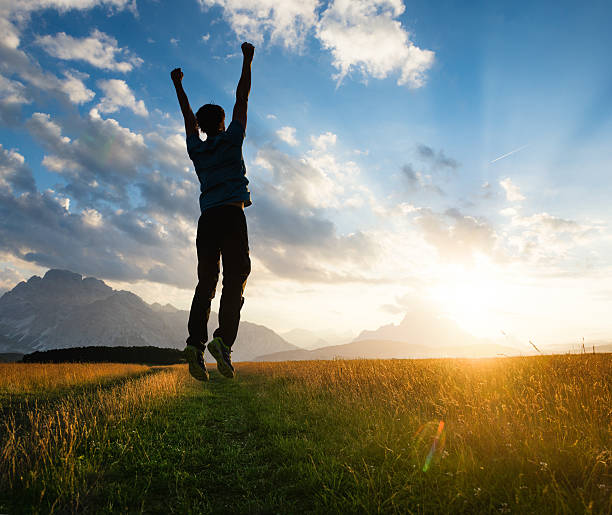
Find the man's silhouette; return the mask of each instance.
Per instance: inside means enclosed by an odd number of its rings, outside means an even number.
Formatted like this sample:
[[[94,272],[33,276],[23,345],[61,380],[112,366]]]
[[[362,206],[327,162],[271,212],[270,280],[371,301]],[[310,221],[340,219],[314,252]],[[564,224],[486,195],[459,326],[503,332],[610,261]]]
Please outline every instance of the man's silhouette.
[[[243,209],[251,204],[245,165],[242,154],[242,145],[246,130],[248,99],[251,85],[251,64],[254,52],[254,46],[246,42],[241,45],[243,56],[242,72],[236,91],[236,100],[230,125],[225,130],[225,112],[220,106],[212,104],[203,105],[194,116],[182,86],[183,73],[180,68],[174,69],[171,74],[185,123],[187,150],[194,165],[201,186],[200,203],[201,213],[198,223],[196,242],[198,262],[198,282],[192,302],[188,324],[189,334],[185,351],[191,375],[205,382],[209,377],[204,360],[204,352],[208,338],[207,325],[210,313],[211,301],[215,294],[220,268],[220,257],[223,264],[223,283],[219,314],[219,326],[207,347],[217,362],[219,372],[227,377],[234,378],[234,368],[231,362],[231,348],[237,335],[244,290],[251,266],[249,254],[246,220]],[[207,135],[203,142],[199,136],[198,127]]]

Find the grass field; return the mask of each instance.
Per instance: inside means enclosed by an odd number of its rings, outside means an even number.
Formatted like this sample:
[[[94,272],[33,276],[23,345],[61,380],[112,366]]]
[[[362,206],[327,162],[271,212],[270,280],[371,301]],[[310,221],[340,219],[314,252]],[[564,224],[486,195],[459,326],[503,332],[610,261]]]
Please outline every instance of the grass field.
[[[237,364],[237,378],[230,382],[212,371],[210,383],[199,383],[189,377],[185,366],[151,368],[126,365],[54,365],[0,364],[0,399],[3,416],[0,431],[0,513],[140,512],[161,513],[611,513],[612,354],[466,360],[371,360]]]

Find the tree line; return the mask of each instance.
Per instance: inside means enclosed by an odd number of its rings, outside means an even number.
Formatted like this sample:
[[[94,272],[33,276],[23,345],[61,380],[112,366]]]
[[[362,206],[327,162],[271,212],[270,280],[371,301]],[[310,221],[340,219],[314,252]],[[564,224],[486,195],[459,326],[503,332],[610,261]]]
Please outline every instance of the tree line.
[[[54,363],[77,362],[84,363],[97,362],[130,363],[152,365],[170,365],[185,362],[183,351],[171,348],[162,348],[151,346],[128,347],[88,346],[86,347],[79,347],[38,351],[24,355],[22,359],[23,363]]]

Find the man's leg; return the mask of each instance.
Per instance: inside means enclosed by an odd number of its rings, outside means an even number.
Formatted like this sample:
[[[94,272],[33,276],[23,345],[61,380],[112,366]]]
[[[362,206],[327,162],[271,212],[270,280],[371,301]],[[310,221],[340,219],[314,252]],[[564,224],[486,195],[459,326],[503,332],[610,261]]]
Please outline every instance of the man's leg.
[[[251,264],[249,255],[248,238],[246,220],[243,210],[233,206],[228,206],[226,210],[226,217],[223,225],[224,232],[221,238],[221,251],[223,263],[223,283],[219,314],[219,328],[215,331],[214,336],[222,338],[223,342],[230,349],[236,339],[240,318],[240,311],[244,301],[243,294],[247,279],[251,269]]]
[[[207,325],[210,313],[211,302],[214,297],[219,274],[220,242],[218,236],[218,221],[213,213],[205,212],[199,218],[196,243],[198,262],[198,281],[192,302],[188,324],[188,333],[187,343],[203,351],[208,338]]]

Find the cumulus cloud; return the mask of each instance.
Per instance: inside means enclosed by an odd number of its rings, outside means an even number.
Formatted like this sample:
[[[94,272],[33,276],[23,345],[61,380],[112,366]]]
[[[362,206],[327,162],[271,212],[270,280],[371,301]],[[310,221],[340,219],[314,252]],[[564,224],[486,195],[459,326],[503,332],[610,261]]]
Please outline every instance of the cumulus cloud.
[[[63,81],[62,88],[72,102],[76,104],[81,104],[91,101],[95,96],[95,92],[86,87],[83,81],[84,78],[88,78],[87,74],[75,72],[66,72],[65,75],[66,79]]]
[[[443,213],[436,213],[426,208],[420,208],[416,212],[415,222],[420,229],[426,242],[436,248],[441,259],[445,261],[455,261],[470,262],[476,253],[494,255],[496,250],[497,235],[487,221],[469,215],[465,215],[456,209],[450,209]]]
[[[119,47],[116,39],[94,28],[89,37],[81,38],[75,38],[62,31],[54,36],[48,35],[36,37],[35,43],[40,46],[51,56],[64,60],[76,60],[83,61],[97,68],[114,71],[125,72],[131,71],[134,67],[142,64],[143,60],[131,54],[127,49]]]
[[[316,12],[319,2],[318,0],[284,0],[280,2],[276,0],[198,0],[203,7],[221,6],[223,10],[224,17],[232,29],[240,39],[247,39],[259,43],[263,42],[264,35],[268,35],[271,41],[282,45],[287,48],[296,49],[300,48],[307,34],[314,26],[317,20]]]
[[[152,270],[165,269],[173,270],[171,284],[187,287],[193,287],[193,276],[184,271],[194,269],[195,263],[192,255],[189,235],[178,226],[166,227],[159,223],[139,217],[134,213],[104,217],[101,213],[89,209],[83,212],[70,212],[66,199],[50,191],[42,193],[37,192],[17,197],[0,188],[0,216],[4,222],[0,226],[0,252],[5,252],[19,259],[45,267],[66,268],[109,279],[134,281],[148,278]]]
[[[276,131],[277,137],[291,146],[295,146],[299,143],[296,138],[296,128],[288,126],[285,126],[280,129]]]
[[[25,95],[25,87],[20,81],[12,80],[0,75],[0,102],[8,104],[24,104],[30,102]]]
[[[515,185],[509,177],[499,181],[506,194],[506,197],[509,202],[520,202],[526,198],[521,194],[519,187]]]
[[[251,245],[254,249],[253,253],[271,272],[280,277],[303,281],[326,282],[347,282],[367,280],[367,271],[377,255],[378,247],[374,239],[362,232],[340,234],[334,223],[319,212],[301,212],[279,201],[278,192],[271,188],[257,191],[257,201],[249,211],[250,232],[253,236]]]
[[[127,8],[135,12],[135,0],[30,0],[26,1],[22,0],[4,0],[0,5],[0,45],[12,49],[17,49],[20,44],[20,30],[17,24],[23,24],[28,20],[31,13],[43,9],[54,9],[63,13],[72,10],[88,10],[98,6],[103,6],[120,11]]]
[[[307,35],[313,32],[324,48],[330,51],[333,59],[332,64],[338,71],[334,78],[340,83],[349,73],[356,72],[366,79],[370,77],[383,79],[393,74],[398,74],[397,84],[415,88],[421,87],[425,82],[425,75],[434,62],[434,51],[418,48],[411,40],[411,36],[397,19],[405,10],[402,0],[332,0],[319,15],[319,0],[289,0],[281,2],[274,0],[199,0],[203,7],[221,6],[224,17],[232,29],[240,39],[249,39],[261,44],[267,34],[272,43],[278,43],[289,49],[300,49]]]
[[[321,150],[326,150],[327,148],[335,145],[337,140],[337,135],[328,131],[328,132],[321,134],[318,136],[311,136],[311,141],[314,147]]]
[[[197,218],[191,215],[189,224],[175,212],[170,216],[155,216],[155,210],[131,205],[128,209],[115,209],[107,202],[90,201],[89,206],[80,210],[73,206],[67,191],[37,191],[23,157],[15,151],[0,150],[0,252],[39,266],[67,268],[109,279],[136,281],[141,279],[165,282],[181,287],[193,287],[195,276],[195,255],[192,242]],[[62,138],[57,133],[57,125],[43,116],[39,120],[41,131],[47,131],[47,138]],[[176,201],[185,204],[186,192],[177,195]],[[197,207],[197,193],[189,191],[193,195],[192,204]],[[70,145],[79,143],[76,139],[63,144]],[[142,173],[139,180],[147,181],[146,175]]]
[[[98,81],[98,85],[105,94],[96,108],[103,113],[112,113],[118,111],[120,107],[125,107],[131,110],[136,114],[142,116],[148,116],[148,112],[143,100],[136,100],[135,95],[124,80],[116,79],[111,79],[107,80],[102,80]]]
[[[146,139],[150,146],[154,149],[152,155],[160,167],[165,170],[182,174],[187,173],[193,173],[193,165],[186,152],[186,145],[184,133],[176,133],[164,134],[156,132],[151,132],[146,135]]]
[[[77,120],[73,129],[78,136],[74,140],[64,134],[61,126],[46,113],[34,113],[26,125],[31,133],[43,146],[50,153],[45,156],[43,164],[53,171],[62,175],[67,182],[66,192],[81,202],[90,203],[97,199],[122,203],[127,202],[127,186],[138,174],[138,166],[151,166],[151,152],[148,150],[143,136],[123,127],[114,118],[105,119],[93,108],[87,118]]]
[[[341,161],[328,149],[336,143],[336,137],[333,133],[327,132],[311,138],[312,148],[299,155],[290,155],[270,146],[260,148],[253,163],[267,172],[258,174],[258,180],[253,185],[254,204],[249,209],[249,230],[253,237],[252,241],[253,253],[270,272],[280,277],[302,281],[336,282],[367,281],[371,267],[379,251],[378,244],[373,236],[363,231],[340,231],[329,212],[341,208],[368,207],[369,198],[373,196],[360,180],[360,172],[356,164],[350,161]]]
[[[135,185],[145,203],[139,210],[153,216],[161,215],[171,218],[182,217],[186,220],[197,220],[199,213],[199,206],[197,202],[199,195],[198,183],[191,177],[187,179],[176,179],[165,175],[157,171],[141,175]]]
[[[521,257],[538,261],[549,263],[554,261],[559,262],[566,258],[566,253],[573,249],[589,243],[602,232],[602,228],[595,224],[580,223],[576,221],[555,216],[545,212],[522,217],[517,211],[512,217],[509,229],[510,234],[508,240]]]
[[[7,151],[0,143],[0,188],[25,192],[31,192],[35,190],[35,182],[31,171],[29,167],[25,165],[25,159],[20,153],[13,149]]]
[[[32,59],[23,51],[0,45],[0,71],[7,75],[13,76],[17,75],[21,80],[8,79],[2,80],[0,86],[7,96],[0,103],[4,107],[12,107],[14,112],[19,112],[18,107],[22,104],[40,97],[41,92],[50,93],[62,100],[67,100],[76,104],[80,104],[90,100],[94,96],[94,92],[86,88],[82,80],[88,76],[77,72],[70,71],[65,73],[64,79],[42,69],[38,63]],[[29,86],[24,88],[24,83]]]
[[[269,170],[273,173],[273,180],[269,188],[275,190],[282,201],[294,206],[296,209],[329,207],[338,204],[338,196],[341,192],[341,188],[329,175],[326,170],[312,165],[304,157],[296,158],[271,147],[263,147],[257,153],[255,164]]]
[[[366,203],[371,194],[359,179],[360,170],[354,161],[339,162],[335,154],[326,147],[336,140],[333,134],[326,133],[311,140],[313,147],[299,156],[290,155],[270,146],[260,148],[253,163],[271,172],[273,180],[269,183],[269,188],[275,191],[280,201],[284,202],[296,209],[319,209],[360,206]],[[260,181],[265,180],[261,176]]]
[[[106,81],[99,85],[105,95],[98,106],[83,117],[71,109],[65,118],[36,111],[25,123],[26,130],[45,150],[43,164],[48,170],[61,176],[62,182],[43,192],[37,189],[31,172],[19,150],[0,148],[0,252],[21,263],[28,262],[37,266],[66,268],[108,279],[131,281],[146,280],[166,282],[179,287],[192,288],[195,282],[195,253],[193,245],[198,208],[198,190],[196,176],[185,176],[186,159],[172,158],[169,154],[180,147],[180,155],[185,156],[184,137],[179,144],[176,134],[140,134],[120,125],[115,119],[101,117],[101,111],[110,112],[125,106],[142,115],[147,113],[144,102],[136,100],[125,83]],[[13,109],[13,119],[21,123],[20,106],[27,102],[46,103],[50,94],[61,102],[83,103],[92,100],[94,93],[85,86],[86,74],[69,70],[58,76],[43,69],[38,62],[20,48],[20,30],[27,23],[30,12],[37,8],[56,8],[62,12],[101,5],[97,0],[4,2],[0,6],[0,52],[0,115],[6,123],[8,108]],[[124,71],[140,62],[103,33],[93,32],[89,38],[79,39],[61,35],[40,40],[58,58],[86,60],[98,68]],[[110,0],[101,3],[116,9],[129,7],[128,3]],[[82,54],[87,45],[94,45],[90,55]]]
[[[418,88],[424,85],[426,73],[434,62],[434,51],[418,48],[410,39],[410,35],[396,19],[404,12],[405,8],[401,0],[333,0],[321,16],[316,32],[324,48],[330,50],[333,58],[333,65],[339,70],[335,77],[339,84],[351,71],[356,71],[366,78],[370,76],[381,80],[392,74],[399,74],[397,81],[398,85],[406,85],[412,88]]]
[[[21,106],[31,102],[27,97],[25,85],[17,80],[12,80],[0,75],[0,124],[15,126],[19,123],[19,117]]]

